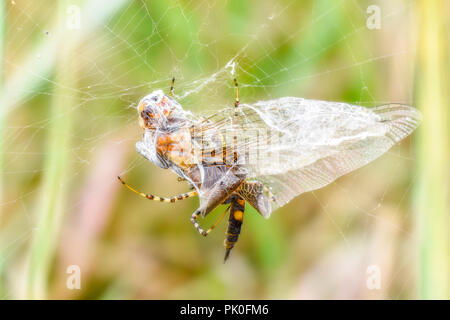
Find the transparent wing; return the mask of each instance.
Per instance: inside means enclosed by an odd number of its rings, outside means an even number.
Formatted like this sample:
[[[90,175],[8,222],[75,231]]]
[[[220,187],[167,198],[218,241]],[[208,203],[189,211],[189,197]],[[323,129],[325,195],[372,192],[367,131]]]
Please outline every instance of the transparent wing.
[[[264,184],[273,198],[271,205],[263,214],[268,217],[273,210],[282,206],[299,194],[323,187],[343,175],[367,164],[387,151],[397,142],[409,135],[421,122],[421,113],[408,105],[392,104],[369,108],[349,104],[287,97],[279,99],[241,105],[237,118],[232,108],[222,110],[203,122],[201,127],[202,141],[208,141],[202,146],[203,160],[206,164],[221,158],[232,161],[234,154],[238,154],[237,164],[246,170],[247,178]],[[219,148],[225,150],[226,156],[218,152]]]

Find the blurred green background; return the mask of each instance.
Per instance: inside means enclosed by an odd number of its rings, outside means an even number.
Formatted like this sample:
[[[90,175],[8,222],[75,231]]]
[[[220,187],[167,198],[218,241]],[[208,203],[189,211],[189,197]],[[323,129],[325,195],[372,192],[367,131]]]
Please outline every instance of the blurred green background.
[[[449,198],[449,28],[450,6],[448,1],[377,1],[374,9],[372,1],[111,1],[47,1],[3,0],[0,9],[1,102],[0,133],[0,299],[37,298],[76,299],[304,299],[317,298],[398,299],[450,297]],[[242,235],[227,264],[222,264],[225,221],[206,239],[198,235],[188,220],[199,200],[191,199],[173,204],[149,202],[123,188],[115,177],[120,174],[128,183],[145,192],[166,196],[187,192],[188,187],[171,172],[153,166],[135,152],[134,143],[141,138],[135,107],[141,97],[156,89],[169,90],[171,76],[176,76],[175,96],[185,108],[194,112],[209,112],[234,104],[233,77],[239,78],[242,103],[287,96],[355,103],[369,107],[394,101],[419,107],[425,119],[417,131],[376,161],[315,192],[303,194],[265,220],[247,205]],[[81,270],[81,289],[70,290],[67,285],[72,264]],[[206,227],[215,222],[220,208],[199,223]],[[380,286],[372,284],[376,276]]]

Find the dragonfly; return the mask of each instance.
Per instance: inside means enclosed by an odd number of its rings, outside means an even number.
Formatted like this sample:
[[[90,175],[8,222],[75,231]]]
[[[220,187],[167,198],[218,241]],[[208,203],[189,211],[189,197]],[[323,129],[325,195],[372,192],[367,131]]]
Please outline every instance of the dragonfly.
[[[168,95],[159,89],[143,97],[137,106],[139,124],[143,131],[142,139],[136,143],[136,151],[156,166],[176,172],[179,180],[188,182],[191,188],[190,192],[170,197],[163,197],[141,192],[130,186],[119,176],[119,180],[130,190],[149,200],[171,203],[195,196],[199,196],[199,207],[192,213],[190,221],[199,233],[206,237],[228,213],[228,224],[225,240],[225,262],[239,238],[244,217],[246,202],[265,218],[300,194],[322,188],[342,176],[367,164],[380,156],[415,130],[421,122],[422,116],[418,110],[407,105],[394,103],[368,108],[341,102],[331,102],[292,97],[285,97],[248,104],[240,103],[238,82],[234,78],[235,94],[234,105],[208,115],[195,114],[184,109],[174,98],[174,77]],[[222,204],[227,206],[216,222],[207,229],[203,229],[197,220],[200,216],[204,218],[214,209]]]

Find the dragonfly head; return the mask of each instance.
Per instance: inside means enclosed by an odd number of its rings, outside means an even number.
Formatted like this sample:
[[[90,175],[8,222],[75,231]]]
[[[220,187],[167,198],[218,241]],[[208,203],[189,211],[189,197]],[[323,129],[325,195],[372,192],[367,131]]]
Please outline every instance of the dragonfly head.
[[[182,110],[180,105],[176,101],[170,97],[164,94],[162,90],[157,90],[153,92],[142,98],[137,107],[139,118],[139,123],[143,129],[160,129],[168,126],[170,119],[175,115],[175,111]]]

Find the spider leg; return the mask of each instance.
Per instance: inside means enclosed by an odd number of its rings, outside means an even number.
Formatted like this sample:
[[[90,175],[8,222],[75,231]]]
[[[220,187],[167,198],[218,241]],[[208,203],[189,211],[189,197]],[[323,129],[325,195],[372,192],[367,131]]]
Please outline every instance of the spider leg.
[[[197,221],[198,216],[200,213],[198,209],[191,215],[190,221],[194,226],[196,229],[201,235],[205,235],[206,233],[200,226]]]
[[[169,95],[171,97],[173,97],[174,89],[175,77],[173,77],[171,83],[171,85]]]
[[[239,99],[239,87],[236,78],[234,78],[235,90],[236,94],[234,108],[235,106],[234,121],[233,121],[237,126],[238,121],[238,117]],[[236,150],[237,142],[237,136],[235,135],[234,134],[233,139],[234,144],[233,149],[234,149],[233,154],[233,158],[235,165],[237,162],[238,158]]]
[[[143,197],[147,199],[152,200],[169,203],[178,201],[183,200],[187,198],[195,196],[198,194],[197,191],[193,191],[175,196],[167,198],[166,197],[162,197],[149,194],[141,193],[143,192],[138,191],[130,186],[118,176],[118,178],[123,185],[132,191]]]
[[[239,104],[239,88],[238,83],[236,78],[234,78],[235,90],[236,94],[235,103],[235,108],[238,108]]]
[[[191,220],[191,222],[199,233],[203,236],[206,237],[222,220],[231,207],[229,206],[228,206],[218,219],[210,228],[206,230],[202,229],[197,221],[197,220],[199,213],[197,209],[191,216],[190,222]]]

